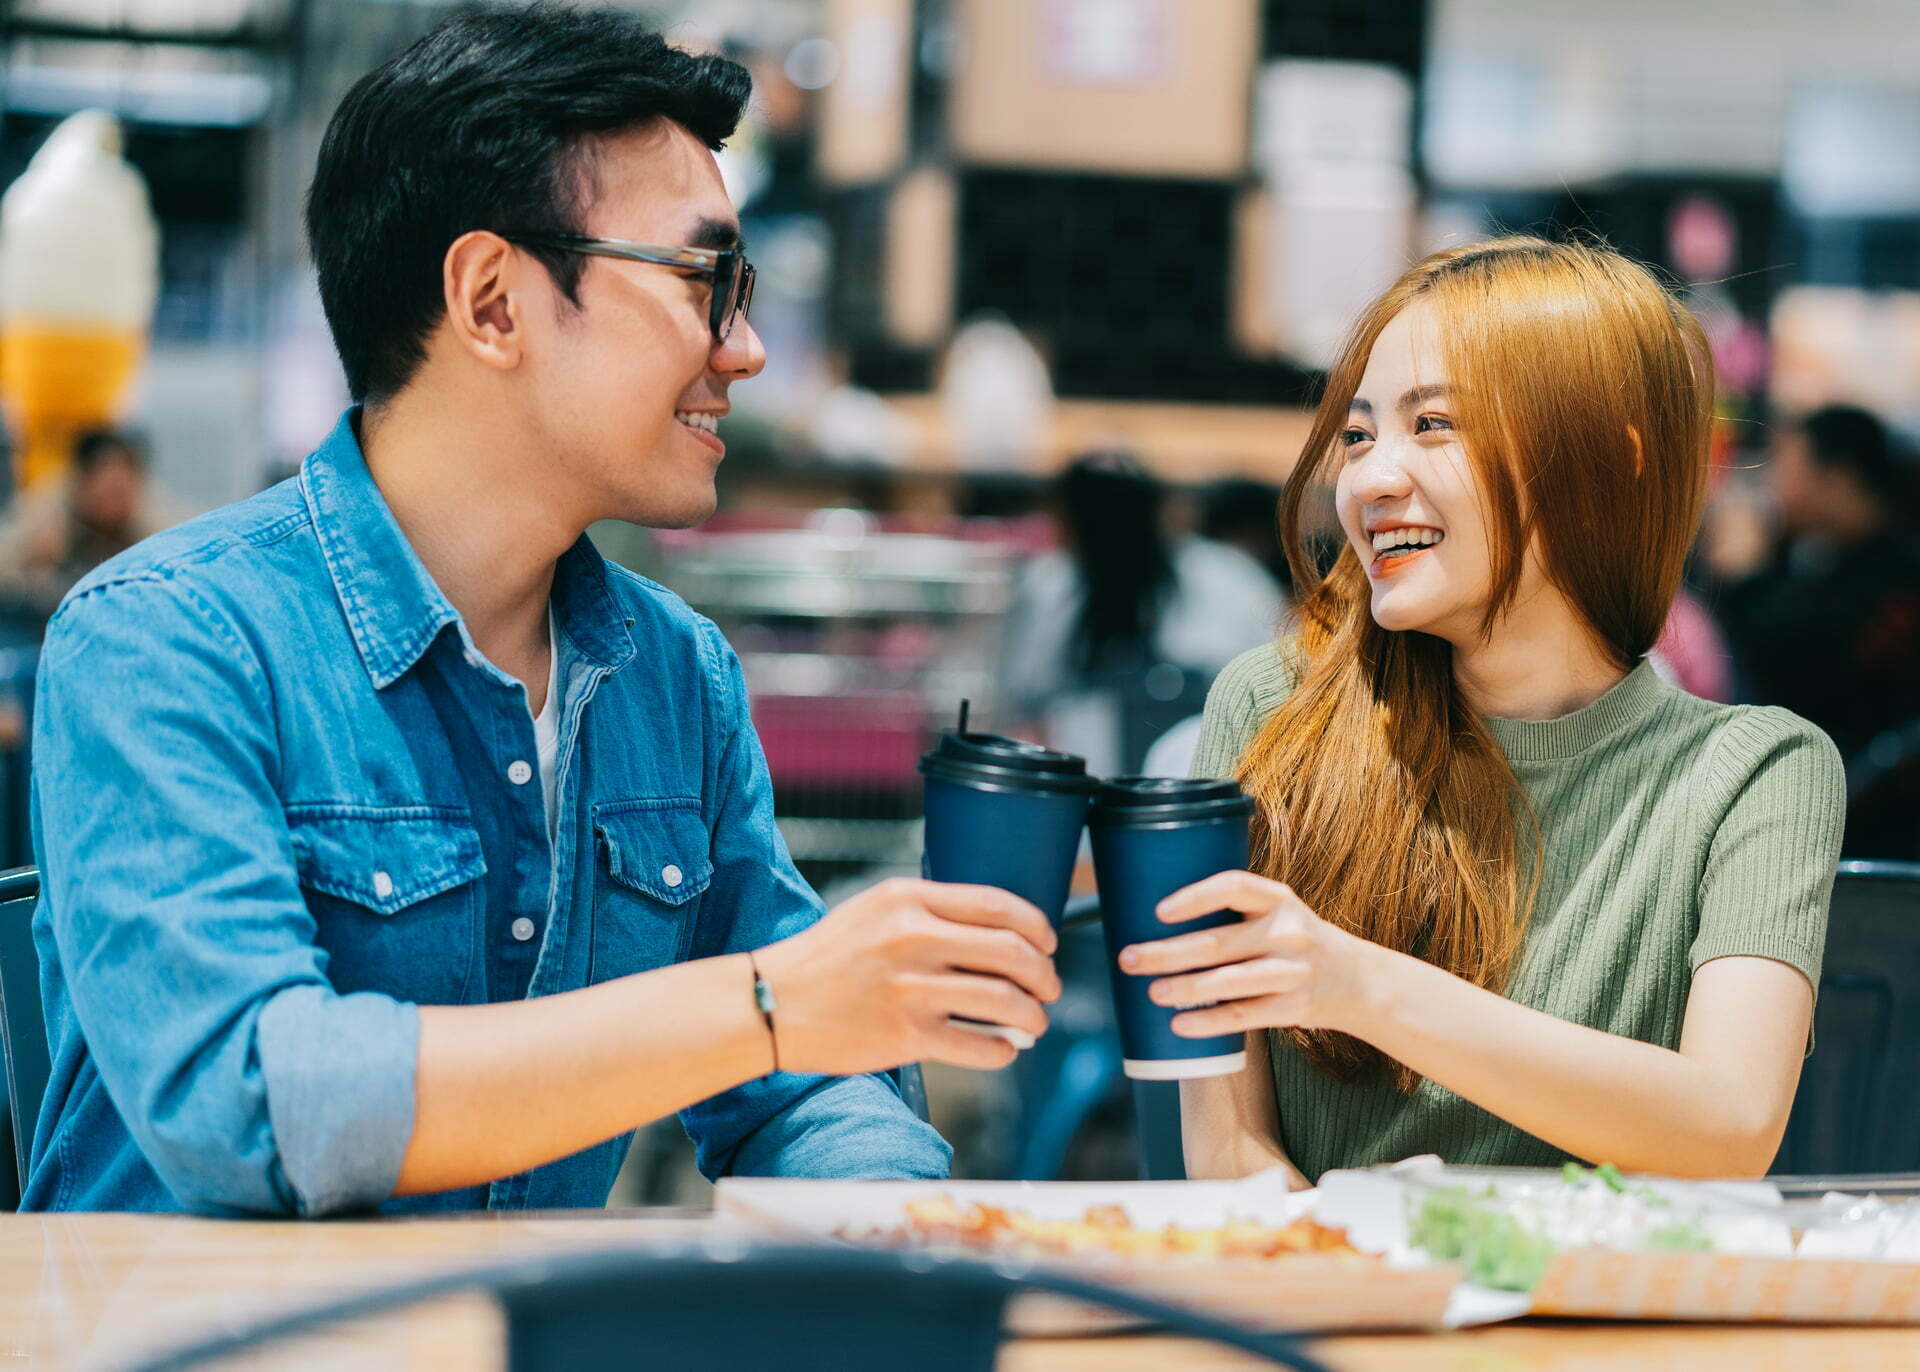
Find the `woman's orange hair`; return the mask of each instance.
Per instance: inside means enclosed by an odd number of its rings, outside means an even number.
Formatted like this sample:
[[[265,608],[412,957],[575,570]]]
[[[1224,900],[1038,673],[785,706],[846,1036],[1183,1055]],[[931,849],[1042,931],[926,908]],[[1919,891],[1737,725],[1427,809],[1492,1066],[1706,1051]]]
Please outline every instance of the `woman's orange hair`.
[[[1422,633],[1385,631],[1371,619],[1366,571],[1349,545],[1323,577],[1307,553],[1302,521],[1310,489],[1326,490],[1354,396],[1379,333],[1411,303],[1426,302],[1450,391],[1449,409],[1476,475],[1491,545],[1492,590],[1480,628],[1488,633],[1514,601],[1528,547],[1616,665],[1628,670],[1655,645],[1677,588],[1703,505],[1714,382],[1700,326],[1645,268],[1601,246],[1514,236],[1436,253],[1418,263],[1360,316],[1337,361],[1282,507],[1283,533],[1299,596],[1298,686],[1255,736],[1237,771],[1254,802],[1253,868],[1288,884],[1322,917],[1371,941],[1418,956],[1486,989],[1503,990],[1523,935],[1538,878],[1538,827],[1503,753],[1455,684],[1450,643]],[[1388,1061],[1368,1044],[1328,1030],[1286,1031],[1314,1064],[1344,1080],[1366,1075]],[[1533,881],[1522,883],[1519,829],[1531,831]],[[1394,1063],[1397,1083],[1410,1090],[1416,1075]]]

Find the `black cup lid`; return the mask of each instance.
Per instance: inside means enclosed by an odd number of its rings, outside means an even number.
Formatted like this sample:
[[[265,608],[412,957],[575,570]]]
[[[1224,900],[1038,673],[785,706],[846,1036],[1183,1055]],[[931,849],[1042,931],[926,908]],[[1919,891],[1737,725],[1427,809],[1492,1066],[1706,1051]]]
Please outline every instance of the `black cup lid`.
[[[1085,760],[1077,755],[1048,749],[1032,742],[992,734],[944,730],[935,749],[920,758],[921,773],[963,782],[970,781],[1037,790],[1091,792],[1099,781],[1087,775]]]
[[[1093,801],[1088,823],[1099,825],[1139,825],[1248,817],[1252,812],[1252,803],[1233,779],[1217,779],[1153,777],[1118,777],[1101,782]]]

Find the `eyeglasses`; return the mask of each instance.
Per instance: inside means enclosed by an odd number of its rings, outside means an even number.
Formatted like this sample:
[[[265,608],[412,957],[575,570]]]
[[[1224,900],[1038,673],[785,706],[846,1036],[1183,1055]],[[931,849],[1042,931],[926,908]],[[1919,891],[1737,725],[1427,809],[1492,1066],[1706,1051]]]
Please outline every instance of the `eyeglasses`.
[[[741,248],[716,249],[654,245],[568,234],[564,235],[502,235],[522,245],[691,269],[709,277],[713,283],[709,313],[710,332],[716,344],[727,340],[736,319],[748,316],[757,273]]]

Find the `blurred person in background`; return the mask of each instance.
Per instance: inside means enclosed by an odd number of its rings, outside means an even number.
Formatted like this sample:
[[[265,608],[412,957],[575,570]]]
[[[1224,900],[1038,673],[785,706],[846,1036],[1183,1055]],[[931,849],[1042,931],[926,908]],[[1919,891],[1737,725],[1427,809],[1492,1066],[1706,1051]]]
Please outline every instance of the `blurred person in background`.
[[[1283,593],[1291,592],[1292,578],[1279,532],[1278,513],[1285,488],[1249,479],[1237,478],[1212,482],[1199,493],[1197,531],[1202,538],[1239,549],[1267,570]]]
[[[825,911],[785,849],[738,659],[717,628],[664,588],[606,562],[583,531],[602,518],[685,528],[712,515],[730,387],[764,367],[739,224],[714,156],[743,114],[750,82],[734,62],[675,50],[635,14],[542,5],[461,13],[355,84],[328,123],[306,210],[321,295],[354,404],[291,481],[140,544],[83,579],[48,625],[34,725],[34,833],[45,879],[34,922],[53,1059],[22,1208],[288,1215],[603,1206],[635,1127],[678,1113],[707,1175],[944,1176],[951,1150],[904,1102],[889,1069],[925,1059],[1002,1068],[1015,1050],[951,1022],[956,1015],[1044,1033],[1056,940],[1039,911],[1001,890],[913,881],[883,883]]]
[[[1776,524],[1753,503],[1722,502],[1704,545],[1707,567],[1721,579],[1712,606],[1731,644],[1745,699],[1784,706],[1820,725],[1849,756],[1879,733],[1920,718],[1920,547],[1913,538],[1913,520],[1920,515],[1914,466],[1876,415],[1854,406],[1831,406],[1783,425],[1775,436],[1766,473]]]
[[[20,496],[0,532],[0,612],[44,623],[65,595],[88,571],[176,521],[174,515],[150,488],[145,451],[135,438],[124,432],[102,429],[85,433],[77,440],[70,472],[44,490]]]
[[[1139,769],[1154,738],[1199,711],[1214,675],[1242,651],[1272,637],[1286,603],[1268,570],[1239,548],[1197,536],[1175,536],[1167,530],[1165,488],[1128,455],[1104,451],[1079,458],[1059,477],[1054,504],[1064,546],[1031,560],[1020,576],[1008,614],[1000,672],[1001,698],[1013,718],[1034,722],[1048,745],[1082,755],[1095,775],[1114,775]],[[1272,522],[1276,513],[1261,491],[1255,516]]]

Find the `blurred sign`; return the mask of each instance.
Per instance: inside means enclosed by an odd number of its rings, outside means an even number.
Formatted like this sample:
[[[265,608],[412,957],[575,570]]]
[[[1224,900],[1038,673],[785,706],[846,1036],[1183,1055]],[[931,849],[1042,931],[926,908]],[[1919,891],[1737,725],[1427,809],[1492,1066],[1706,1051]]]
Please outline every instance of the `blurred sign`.
[[[1173,39],[1169,0],[1046,0],[1041,19],[1042,46],[1041,57],[1051,75],[1061,81],[1136,84],[1164,79],[1170,68],[1168,48]]]
[[[808,60],[834,75],[823,89],[817,165],[825,181],[842,184],[885,179],[905,162],[908,134],[908,86],[912,24],[912,0],[829,0],[826,27],[834,52],[814,51]]]
[[[1213,0],[1175,5],[1168,0],[950,0],[960,58],[951,88],[950,125],[954,152],[965,163],[1199,178],[1236,178],[1246,167],[1250,87],[1258,50],[1259,18],[1255,0]]]

